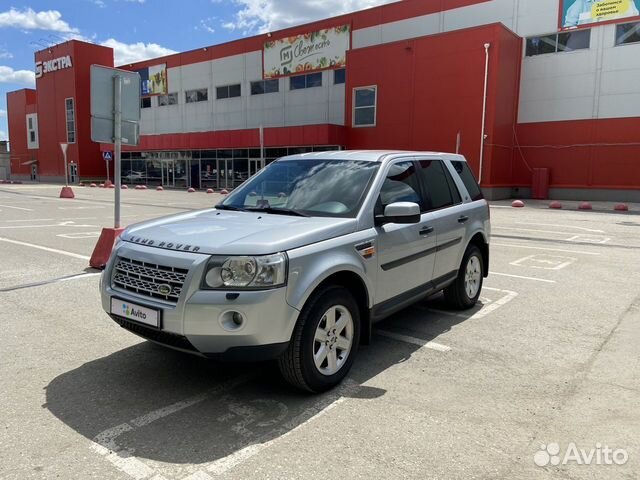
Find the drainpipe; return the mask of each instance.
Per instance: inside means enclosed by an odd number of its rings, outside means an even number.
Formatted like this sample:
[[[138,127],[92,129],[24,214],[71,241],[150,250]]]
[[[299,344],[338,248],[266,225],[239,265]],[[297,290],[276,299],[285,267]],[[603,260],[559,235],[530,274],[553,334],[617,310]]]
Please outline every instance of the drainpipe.
[[[483,174],[484,147],[485,139],[485,132],[486,110],[487,96],[489,59],[489,49],[491,45],[490,43],[484,43],[485,53],[485,66],[484,85],[483,98],[482,117],[481,138],[480,153],[479,172],[479,176],[478,183],[481,185]]]

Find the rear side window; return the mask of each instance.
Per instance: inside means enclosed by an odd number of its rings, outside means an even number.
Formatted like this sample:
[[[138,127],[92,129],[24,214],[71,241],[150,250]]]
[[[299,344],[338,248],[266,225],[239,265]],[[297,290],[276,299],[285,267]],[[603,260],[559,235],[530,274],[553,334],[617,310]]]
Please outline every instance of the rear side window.
[[[420,192],[419,181],[414,162],[412,161],[405,161],[391,165],[389,171],[381,189],[379,199],[376,208],[376,214],[382,214],[386,206],[395,202],[411,202],[416,203],[422,206],[424,203]]]
[[[470,196],[472,201],[483,199],[484,197],[480,188],[474,176],[467,163],[463,161],[451,161],[452,165],[460,176]]]
[[[449,173],[441,161],[437,160],[421,160],[419,163],[421,168],[420,169],[421,182],[426,193],[426,206],[425,211],[436,210],[457,204],[461,202],[461,197]]]

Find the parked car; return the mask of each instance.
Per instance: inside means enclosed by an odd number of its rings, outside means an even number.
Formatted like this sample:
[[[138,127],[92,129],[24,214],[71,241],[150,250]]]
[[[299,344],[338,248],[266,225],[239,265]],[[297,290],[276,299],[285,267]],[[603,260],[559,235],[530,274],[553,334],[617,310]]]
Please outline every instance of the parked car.
[[[102,306],[115,322],[140,336],[175,349],[208,357],[230,360],[277,359],[283,376],[293,385],[314,392],[325,391],[341,381],[352,366],[360,344],[371,341],[372,324],[424,298],[441,291],[452,308],[465,309],[475,306],[488,271],[490,224],[488,206],[463,156],[423,152],[336,151],[304,154],[280,158],[248,180],[214,208],[148,221],[129,228],[122,234],[101,278]]]

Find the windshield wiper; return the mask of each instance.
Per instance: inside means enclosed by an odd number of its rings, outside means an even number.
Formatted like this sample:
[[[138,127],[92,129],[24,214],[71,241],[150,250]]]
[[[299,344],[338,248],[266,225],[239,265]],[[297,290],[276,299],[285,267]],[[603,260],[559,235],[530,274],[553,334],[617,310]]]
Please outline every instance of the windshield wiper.
[[[287,215],[303,217],[309,217],[311,216],[301,212],[293,209],[284,208],[264,207],[259,207],[255,208],[247,208],[246,211],[259,212],[263,212],[273,214]]]
[[[226,205],[220,204],[215,206],[215,209],[220,210],[239,211],[244,212],[248,211],[248,210],[244,208],[231,205]]]

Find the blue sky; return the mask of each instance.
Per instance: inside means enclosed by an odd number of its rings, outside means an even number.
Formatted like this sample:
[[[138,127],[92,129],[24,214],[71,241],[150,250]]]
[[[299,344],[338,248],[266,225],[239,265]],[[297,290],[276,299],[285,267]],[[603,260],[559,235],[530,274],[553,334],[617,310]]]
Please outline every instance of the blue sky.
[[[165,0],[88,0],[28,1],[2,0],[0,8],[0,140],[8,138],[6,92],[34,86],[33,65],[34,52],[46,46],[73,38],[77,38],[114,47],[116,64],[122,64],[227,41],[262,32],[286,27],[390,2],[393,0],[184,0],[180,2]]]

